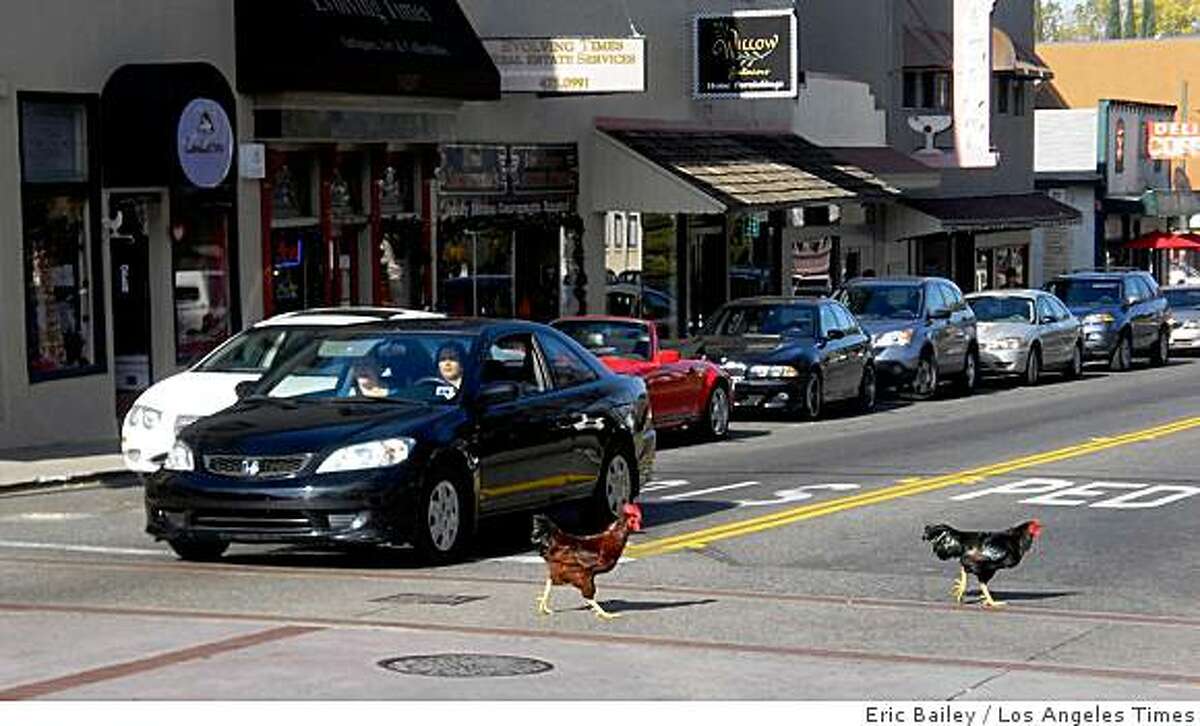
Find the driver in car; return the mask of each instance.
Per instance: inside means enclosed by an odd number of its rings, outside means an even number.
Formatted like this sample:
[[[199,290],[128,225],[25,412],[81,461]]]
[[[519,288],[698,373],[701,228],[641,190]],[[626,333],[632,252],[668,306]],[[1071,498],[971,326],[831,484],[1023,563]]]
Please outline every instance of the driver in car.
[[[355,383],[355,391],[356,395],[372,398],[386,398],[390,393],[389,389],[381,380],[381,374],[379,366],[373,359],[365,359],[355,365],[352,375]]]

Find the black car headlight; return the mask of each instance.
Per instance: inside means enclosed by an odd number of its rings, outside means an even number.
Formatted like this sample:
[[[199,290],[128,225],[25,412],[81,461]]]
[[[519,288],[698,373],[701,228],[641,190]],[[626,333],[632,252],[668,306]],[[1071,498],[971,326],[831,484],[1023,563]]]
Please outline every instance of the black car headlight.
[[[391,438],[354,444],[335,450],[324,459],[317,470],[317,474],[381,468],[397,465],[407,460],[415,443],[414,439],[406,437]]]

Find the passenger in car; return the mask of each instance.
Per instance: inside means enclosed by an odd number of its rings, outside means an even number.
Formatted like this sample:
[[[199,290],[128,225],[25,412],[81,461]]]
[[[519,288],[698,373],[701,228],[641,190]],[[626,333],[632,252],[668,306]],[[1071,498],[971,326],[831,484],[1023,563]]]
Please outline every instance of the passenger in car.
[[[460,388],[463,380],[464,372],[463,362],[466,354],[458,343],[452,342],[444,345],[438,350],[437,361],[439,373],[442,378],[456,389]]]

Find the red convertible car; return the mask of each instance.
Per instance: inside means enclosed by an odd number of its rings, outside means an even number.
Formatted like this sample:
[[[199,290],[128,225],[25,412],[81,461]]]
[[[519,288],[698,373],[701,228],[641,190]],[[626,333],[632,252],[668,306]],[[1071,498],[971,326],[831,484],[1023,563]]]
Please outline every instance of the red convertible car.
[[[707,438],[720,439],[728,434],[731,409],[730,397],[731,385],[729,377],[719,366],[704,360],[682,359],[678,351],[660,349],[657,331],[654,323],[632,318],[605,316],[581,316],[557,319],[551,325],[573,338],[599,358],[611,370],[618,373],[640,376],[645,380],[651,399],[651,408],[657,430],[685,427]]]

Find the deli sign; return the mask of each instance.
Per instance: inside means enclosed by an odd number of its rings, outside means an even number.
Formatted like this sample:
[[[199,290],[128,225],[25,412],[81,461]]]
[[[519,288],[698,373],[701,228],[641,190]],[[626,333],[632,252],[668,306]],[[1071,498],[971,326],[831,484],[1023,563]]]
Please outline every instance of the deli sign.
[[[701,14],[694,18],[694,78],[693,97],[698,98],[781,98],[797,96],[799,79],[797,65],[798,43],[797,20],[793,9],[735,11],[717,15]]]
[[[1147,125],[1147,142],[1149,156],[1153,159],[1181,159],[1194,156],[1200,157],[1200,123],[1190,122],[1169,122],[1149,121]]]

